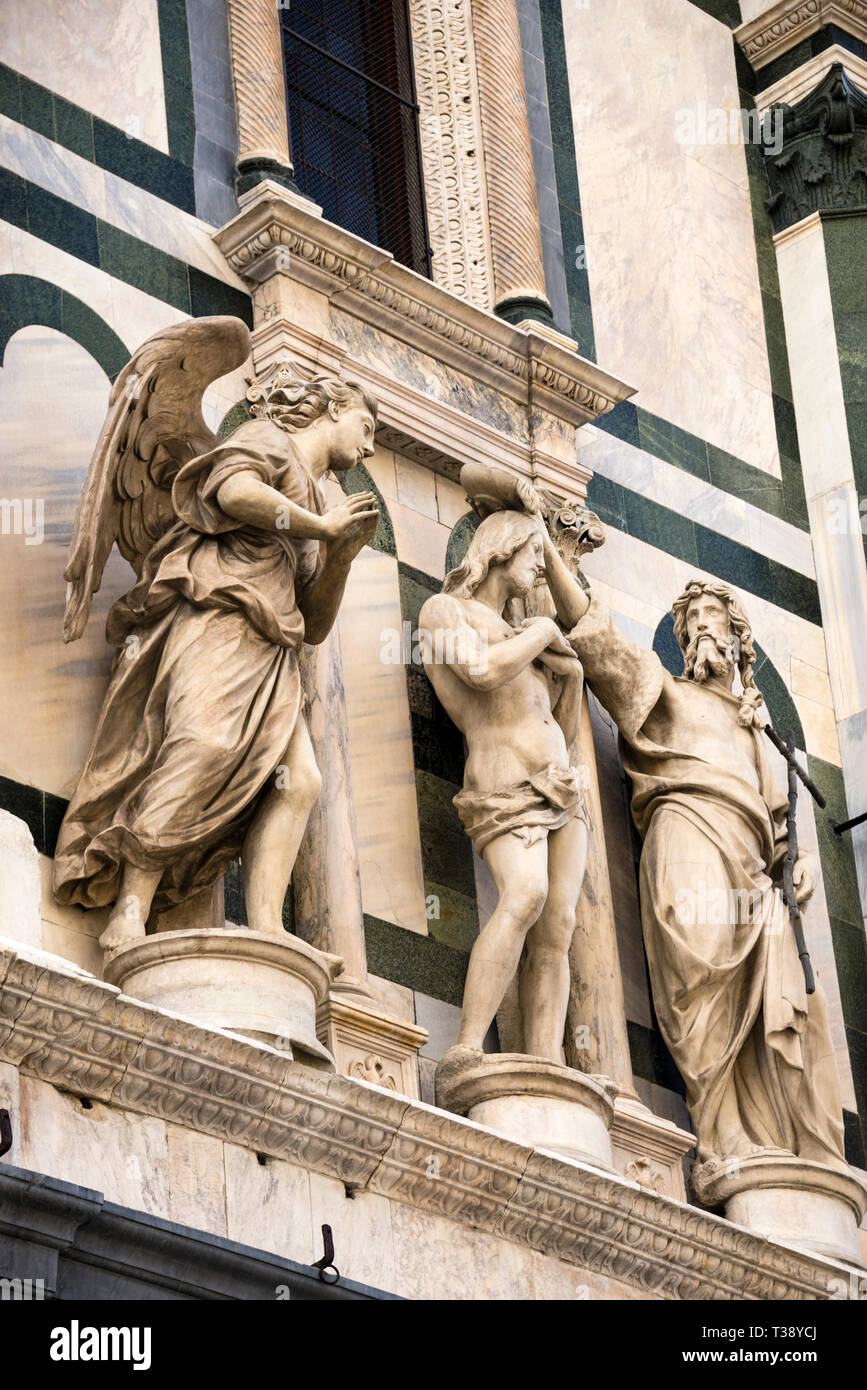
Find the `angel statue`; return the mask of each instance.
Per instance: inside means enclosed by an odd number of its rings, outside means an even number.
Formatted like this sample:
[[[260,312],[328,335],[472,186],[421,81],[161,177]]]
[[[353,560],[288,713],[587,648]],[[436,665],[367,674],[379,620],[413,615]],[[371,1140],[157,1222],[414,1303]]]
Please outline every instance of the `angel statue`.
[[[86,764],[60,830],[53,883],[59,902],[114,907],[99,944],[111,953],[145,935],[149,914],[177,904],[214,883],[240,853],[250,929],[282,934],[282,908],[297,852],[321,783],[304,717],[296,653],[302,642],[323,643],[335,620],[352,561],[375,531],[379,510],[372,492],[357,493],[325,513],[321,481],[327,470],[345,471],[373,452],[377,403],[359,384],[321,375],[302,384],[287,365],[248,392],[253,416],[222,442],[206,427],[200,405],[209,384],[244,363],[250,352],[250,332],[238,318],[212,317],[181,323],[151,337],[118,376],[76,515],[66,574],[69,585],[63,640],[80,638],[113,543],[136,572],[136,583],[110,610],[105,635],[117,653]]]

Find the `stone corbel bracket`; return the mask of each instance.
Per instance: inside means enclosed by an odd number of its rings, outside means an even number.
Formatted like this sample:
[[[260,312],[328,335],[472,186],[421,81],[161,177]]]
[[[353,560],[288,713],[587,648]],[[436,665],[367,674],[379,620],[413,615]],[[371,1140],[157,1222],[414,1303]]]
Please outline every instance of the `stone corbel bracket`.
[[[867,42],[867,0],[778,0],[778,2],[735,30],[734,35],[746,58],[755,69],[762,68],[826,25],[836,24],[863,42]]]
[[[578,425],[591,421],[634,393],[631,388],[548,336],[512,325],[448,292],[395,261],[391,254],[322,219],[286,195],[279,185],[266,180],[240,199],[241,212],[214,235],[216,243],[237,273],[249,281],[262,282],[257,263],[281,246],[289,253],[281,259],[280,271],[328,296],[331,304],[475,379],[481,380],[528,406],[543,407],[560,419]]]
[[[769,1243],[726,1221],[590,1167],[517,1144],[496,1133],[374,1085],[308,1070],[273,1050],[140,1003],[55,956],[7,942],[0,945],[0,1059],[63,1090],[144,1115],[156,1117],[313,1169],[349,1184],[515,1242],[667,1299],[825,1299],[849,1272],[843,1266]]]

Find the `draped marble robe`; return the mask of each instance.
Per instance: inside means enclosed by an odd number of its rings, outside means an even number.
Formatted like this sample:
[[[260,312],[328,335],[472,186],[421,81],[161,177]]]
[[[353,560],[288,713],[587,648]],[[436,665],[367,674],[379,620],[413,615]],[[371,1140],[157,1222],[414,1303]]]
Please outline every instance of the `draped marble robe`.
[[[641,917],[653,998],[661,1032],[684,1080],[701,1162],[715,1162],[763,1148],[779,1149],[837,1167],[845,1167],[839,1085],[821,988],[808,997],[787,910],[774,881],[786,851],[785,800],[770,775],[762,732],[738,725],[738,697],[667,672],[653,652],[643,651],[623,636],[599,601],[595,599],[570,636],[594,693],[619,726],[621,760],[632,781],[632,815],[643,841],[640,869]],[[697,753],[710,723],[732,755],[728,762],[708,760]]]
[[[86,765],[62,824],[55,856],[55,891],[59,901],[98,908],[116,901],[124,861],[163,873],[153,904],[157,911],[177,903],[215,881],[239,854],[247,827],[288,746],[301,708],[302,693],[296,654],[306,631],[295,593],[311,583],[320,568],[319,541],[292,537],[288,530],[267,531],[234,519],[220,509],[216,495],[226,479],[247,470],[300,506],[322,514],[324,499],[284,430],[265,418],[244,423],[226,442],[185,464],[175,479],[172,498],[177,521],[150,551],[137,584],[109,610],[106,639],[118,649]]]

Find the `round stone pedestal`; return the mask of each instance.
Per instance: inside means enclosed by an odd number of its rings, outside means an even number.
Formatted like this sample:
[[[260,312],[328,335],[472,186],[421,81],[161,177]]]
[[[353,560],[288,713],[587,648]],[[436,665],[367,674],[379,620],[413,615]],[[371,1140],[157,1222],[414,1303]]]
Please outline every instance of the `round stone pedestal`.
[[[692,1186],[695,1198],[703,1207],[714,1208],[723,1204],[727,1218],[762,1237],[864,1268],[858,1230],[867,1208],[867,1184],[851,1170],[836,1169],[790,1155],[771,1153],[720,1163],[698,1165],[693,1171]]]
[[[139,1000],[187,1017],[207,1027],[219,1027],[263,1042],[313,1065],[334,1071],[334,1060],[316,1036],[316,1011],[327,997],[334,961],[293,935],[276,936],[239,929],[201,929],[158,933],[117,951],[106,964],[105,979]]]
[[[529,1146],[549,1150],[568,1158],[615,1172],[609,1130],[614,1117],[615,1086],[605,1078],[592,1077],[542,1059],[516,1054],[474,1054],[456,1067],[446,1055],[445,1065],[437,1076],[437,1104]]]

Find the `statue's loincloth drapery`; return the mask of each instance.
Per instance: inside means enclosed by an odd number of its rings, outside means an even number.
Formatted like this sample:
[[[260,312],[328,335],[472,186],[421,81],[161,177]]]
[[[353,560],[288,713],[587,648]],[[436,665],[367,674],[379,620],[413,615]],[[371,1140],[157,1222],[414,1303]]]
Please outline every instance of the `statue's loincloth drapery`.
[[[678,704],[694,696],[690,682],[667,673],[654,653],[641,650],[623,636],[595,600],[572,634],[589,684],[619,726],[621,759],[633,786],[632,813],[643,842],[640,869],[642,927],[657,1018],[666,1043],[684,1079],[701,1161],[724,1158],[749,1147],[779,1148],[826,1163],[843,1164],[843,1131],[838,1079],[821,988],[808,998],[787,910],[772,880],[785,850],[785,799],[770,774],[761,732],[752,728],[757,785],[753,786],[730,769],[708,763],[689,750],[689,738],[678,740]],[[737,725],[738,698],[719,692],[720,718]]]
[[[301,694],[296,652],[305,632],[295,587],[310,584],[320,563],[318,542],[291,538],[288,530],[271,533],[236,522],[221,510],[215,498],[221,483],[238,471],[250,471],[307,510],[322,512],[321,497],[284,431],[264,419],[243,425],[227,443],[185,465],[176,479],[172,498],[179,520],[154,547],[134,588],[113,606],[107,623],[107,638],[118,650],[88,759],[60,831],[55,858],[55,890],[59,901],[101,907],[116,900],[123,863],[164,871],[153,905],[164,909],[213,882],[237,855],[251,818],[287,748],[299,715]]]
[[[496,837],[509,832],[518,834],[526,845],[532,844],[572,819],[586,820],[579,775],[574,767],[562,768],[552,763],[526,780],[491,794],[461,791],[453,800],[465,829],[479,854]]]

